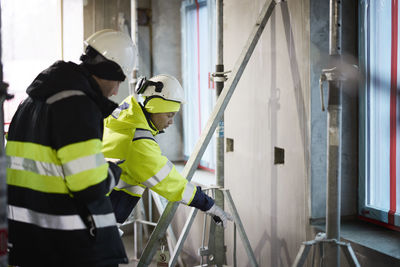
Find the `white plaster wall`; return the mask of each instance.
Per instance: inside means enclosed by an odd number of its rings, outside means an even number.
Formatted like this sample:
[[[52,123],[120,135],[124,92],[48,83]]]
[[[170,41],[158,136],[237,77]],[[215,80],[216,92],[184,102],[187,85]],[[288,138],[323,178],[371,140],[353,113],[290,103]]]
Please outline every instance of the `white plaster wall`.
[[[310,96],[309,87],[309,10],[308,1],[292,1],[286,3],[278,4],[264,32],[225,112],[225,137],[234,139],[234,151],[225,154],[225,184],[231,193],[260,266],[290,266],[294,259],[302,242],[307,239],[309,205],[308,194],[310,128],[309,123]],[[263,0],[225,0],[224,13],[224,50],[225,70],[233,69],[235,62],[244,46],[264,2]],[[273,150],[275,146],[285,149],[285,163],[281,165],[274,165]],[[238,266],[246,266],[248,259],[238,238]],[[230,259],[233,241],[231,224],[226,233],[226,242],[228,246],[228,264],[233,264]]]

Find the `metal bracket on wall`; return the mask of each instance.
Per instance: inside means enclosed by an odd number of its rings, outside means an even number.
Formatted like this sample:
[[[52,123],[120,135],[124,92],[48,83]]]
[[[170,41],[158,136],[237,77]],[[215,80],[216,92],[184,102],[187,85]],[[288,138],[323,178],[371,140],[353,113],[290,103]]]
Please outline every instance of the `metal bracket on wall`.
[[[338,81],[343,81],[347,80],[345,78],[339,70],[335,67],[334,67],[330,69],[322,69],[322,72],[319,81],[320,91],[321,107],[322,111],[325,111],[325,104],[323,88],[323,84],[326,80],[327,82]]]

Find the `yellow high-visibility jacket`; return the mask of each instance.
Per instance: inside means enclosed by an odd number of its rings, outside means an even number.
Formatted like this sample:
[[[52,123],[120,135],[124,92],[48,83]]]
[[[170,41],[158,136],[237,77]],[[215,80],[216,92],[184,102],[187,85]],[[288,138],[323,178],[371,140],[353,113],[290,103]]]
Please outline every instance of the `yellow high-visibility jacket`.
[[[119,215],[119,211],[124,212],[130,211],[141,196],[146,186],[170,201],[179,201],[184,204],[196,207],[202,210],[208,210],[215,202],[206,195],[198,188],[188,181],[178,172],[173,164],[163,155],[159,146],[154,138],[159,132],[150,120],[150,116],[144,108],[133,96],[129,96],[122,103],[105,121],[104,127],[103,146],[103,152],[106,158],[117,160],[123,163],[118,164],[122,171],[119,184],[115,188],[111,195],[111,199],[113,200],[113,194],[123,194],[122,201],[120,196],[117,201],[113,202],[114,208],[118,222],[123,222],[129,214],[124,214],[123,219]],[[126,203],[131,203],[131,208],[127,207]],[[133,197],[137,199],[136,201],[132,201]]]

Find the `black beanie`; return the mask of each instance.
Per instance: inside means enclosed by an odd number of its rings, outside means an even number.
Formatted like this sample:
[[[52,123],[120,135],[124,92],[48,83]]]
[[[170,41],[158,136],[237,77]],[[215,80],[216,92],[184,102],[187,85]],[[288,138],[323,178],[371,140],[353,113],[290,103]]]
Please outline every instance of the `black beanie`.
[[[121,68],[118,64],[113,61],[107,59],[90,46],[88,46],[84,54],[80,58],[82,64],[91,74],[96,76],[102,79],[116,81],[124,81],[126,77],[123,72]]]

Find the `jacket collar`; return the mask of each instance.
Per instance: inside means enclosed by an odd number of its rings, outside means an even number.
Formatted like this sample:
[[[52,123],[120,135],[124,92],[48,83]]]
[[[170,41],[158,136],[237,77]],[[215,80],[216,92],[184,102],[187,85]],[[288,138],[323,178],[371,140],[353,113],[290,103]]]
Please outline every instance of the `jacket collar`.
[[[140,103],[138,103],[140,106],[144,115],[145,115],[147,122],[149,126],[152,130],[156,132],[156,134],[163,133],[164,133],[164,131],[160,131],[156,128],[151,119],[150,114],[151,113],[147,112],[143,105]]]

